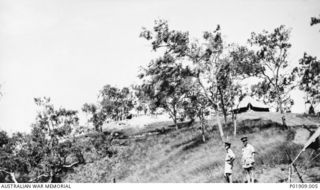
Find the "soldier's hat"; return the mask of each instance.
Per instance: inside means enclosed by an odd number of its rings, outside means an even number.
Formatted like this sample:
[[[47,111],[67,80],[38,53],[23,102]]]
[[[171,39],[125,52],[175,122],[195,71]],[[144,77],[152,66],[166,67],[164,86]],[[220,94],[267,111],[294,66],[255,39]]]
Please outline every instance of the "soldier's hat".
[[[225,145],[231,146],[231,143],[228,141],[223,142],[225,143]]]
[[[248,140],[246,136],[245,136],[241,138],[241,141],[244,142]]]

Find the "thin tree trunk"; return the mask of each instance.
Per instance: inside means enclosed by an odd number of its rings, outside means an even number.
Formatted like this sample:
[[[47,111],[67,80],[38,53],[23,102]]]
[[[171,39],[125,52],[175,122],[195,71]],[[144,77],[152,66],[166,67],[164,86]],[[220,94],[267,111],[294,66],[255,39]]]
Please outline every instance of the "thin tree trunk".
[[[281,115],[282,123],[283,127],[287,128],[286,120],[284,112],[281,101],[280,96],[279,94],[278,97],[278,102]]]
[[[236,136],[237,130],[237,122],[236,113],[235,115],[232,111],[232,117],[234,129],[234,136]]]
[[[174,110],[173,108],[173,114],[174,124],[176,128],[176,130],[180,129],[178,128],[177,119],[177,112],[175,108],[175,106],[173,106]]]
[[[52,168],[50,172],[50,177],[48,181],[48,183],[52,183],[54,175],[54,172]]]
[[[277,100],[278,104],[278,107],[280,111],[281,115],[282,123],[283,127],[287,128],[285,116],[284,111],[282,106],[281,95],[280,97],[279,87],[275,88],[277,89],[277,96],[278,102]]]
[[[220,134],[222,140],[224,140],[224,135],[221,123],[219,116],[219,114],[217,110],[216,113],[216,118],[219,130]]]
[[[1,168],[0,172],[3,172],[9,175],[11,179],[14,183],[18,183],[15,177],[14,172],[9,172],[5,170],[2,170]]]
[[[224,117],[225,125],[226,127],[227,121],[227,113],[225,107],[224,100],[223,99],[223,95],[222,91],[220,87],[218,87],[218,90],[220,95],[220,99],[222,112]]]
[[[175,115],[174,118],[174,123],[176,130],[180,129],[178,128],[177,119]]]
[[[206,140],[205,135],[205,127],[204,118],[200,116],[199,118],[200,120],[201,125],[202,137],[203,142],[207,141]]]
[[[10,175],[14,183],[18,183],[13,172],[11,172]]]
[[[292,170],[292,166],[290,164],[289,166],[288,179],[288,183],[291,183]]]

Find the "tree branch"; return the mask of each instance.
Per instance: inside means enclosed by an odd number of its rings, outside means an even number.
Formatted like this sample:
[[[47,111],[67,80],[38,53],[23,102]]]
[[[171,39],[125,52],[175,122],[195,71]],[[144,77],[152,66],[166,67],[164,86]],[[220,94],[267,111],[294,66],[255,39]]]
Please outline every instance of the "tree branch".
[[[47,174],[43,174],[33,179],[29,180],[29,183],[34,182],[36,180],[40,179],[42,177],[48,177],[51,175]]]
[[[75,162],[71,164],[67,165],[63,165],[62,167],[66,168],[70,168],[79,163],[79,161]]]
[[[262,73],[262,75],[266,77],[270,83],[271,84],[275,87],[275,85],[272,81],[270,77],[266,74],[265,73],[264,71],[260,72]]]
[[[201,81],[199,75],[197,78],[198,82],[203,90],[204,92],[204,94],[209,101],[210,102],[213,104],[215,104],[215,103],[210,97],[207,93],[207,92],[202,82]]]
[[[0,169],[0,172],[3,172],[9,175],[10,175],[10,176],[14,183],[18,183],[15,177],[14,172],[9,172],[3,169]]]

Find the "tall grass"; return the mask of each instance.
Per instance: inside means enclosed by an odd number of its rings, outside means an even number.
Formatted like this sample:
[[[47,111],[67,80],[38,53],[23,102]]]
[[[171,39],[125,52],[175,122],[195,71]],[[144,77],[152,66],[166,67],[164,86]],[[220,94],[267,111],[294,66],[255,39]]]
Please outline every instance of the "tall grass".
[[[65,182],[112,182],[115,180],[117,182],[202,182],[217,183],[224,182],[223,174],[224,170],[224,159],[225,153],[224,146],[216,126],[212,123],[207,129],[207,142],[202,141],[201,134],[198,123],[195,123],[191,126],[186,126],[178,130],[163,130],[166,132],[155,135],[124,139],[124,146],[116,146],[116,154],[111,157],[105,157],[88,164],[79,167],[65,179]],[[232,124],[228,124],[224,129],[232,144],[231,148],[236,154],[233,177],[235,182],[244,182],[243,170],[240,164],[242,143],[239,138],[244,135],[248,136],[249,141],[255,148],[257,153],[256,156],[255,174],[258,182],[287,182],[289,155],[292,160],[303,147],[288,141],[295,132],[283,129],[280,125],[270,120],[243,120],[239,123],[238,136],[234,137]],[[305,179],[311,182],[320,182],[315,173],[320,171],[319,158],[312,161],[309,158],[312,152],[308,150],[297,161],[297,166]],[[167,124],[162,123],[158,123],[153,126],[150,126],[150,130],[163,129],[167,129]],[[141,131],[130,131],[131,135],[142,133]],[[145,128],[143,132],[149,132]]]

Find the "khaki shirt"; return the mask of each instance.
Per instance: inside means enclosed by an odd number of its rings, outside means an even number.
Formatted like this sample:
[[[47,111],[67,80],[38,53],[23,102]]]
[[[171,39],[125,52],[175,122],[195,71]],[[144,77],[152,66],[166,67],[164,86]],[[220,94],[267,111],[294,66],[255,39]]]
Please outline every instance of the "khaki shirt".
[[[235,158],[235,155],[231,149],[229,148],[227,151],[225,159],[225,173],[232,173],[233,166],[233,162]]]
[[[227,151],[225,159],[225,162],[230,164],[231,163],[232,163],[235,158],[235,155],[231,149],[229,148]]]
[[[247,144],[247,146],[242,148],[242,164],[244,168],[252,167],[255,161],[254,160],[254,155],[255,151],[253,146],[249,144]]]

